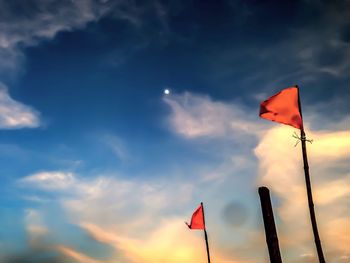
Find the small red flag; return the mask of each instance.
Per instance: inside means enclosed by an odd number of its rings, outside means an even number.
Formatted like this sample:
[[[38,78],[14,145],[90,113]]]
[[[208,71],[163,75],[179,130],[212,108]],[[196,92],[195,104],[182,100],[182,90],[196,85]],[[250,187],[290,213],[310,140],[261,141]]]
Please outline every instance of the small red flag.
[[[203,208],[201,203],[200,205],[195,211],[192,216],[190,224],[186,223],[189,228],[192,229],[205,229],[205,223],[204,221]]]
[[[269,120],[281,123],[292,126],[299,129],[303,129],[303,123],[302,118],[299,107],[299,100],[298,87],[291,87],[282,90],[261,103],[260,108],[260,117]]]

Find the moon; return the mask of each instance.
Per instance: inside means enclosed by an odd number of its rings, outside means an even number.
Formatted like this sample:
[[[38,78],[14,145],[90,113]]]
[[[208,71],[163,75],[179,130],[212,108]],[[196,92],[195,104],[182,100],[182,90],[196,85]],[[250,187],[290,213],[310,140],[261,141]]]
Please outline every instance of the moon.
[[[170,90],[168,89],[164,89],[164,93],[165,95],[169,95],[170,94]]]

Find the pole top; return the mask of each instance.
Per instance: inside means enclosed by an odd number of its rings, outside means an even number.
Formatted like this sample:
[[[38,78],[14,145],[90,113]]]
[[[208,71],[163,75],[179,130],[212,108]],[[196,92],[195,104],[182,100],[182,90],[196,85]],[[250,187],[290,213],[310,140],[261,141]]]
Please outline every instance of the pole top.
[[[264,193],[269,193],[269,189],[265,186],[261,186],[263,187],[259,187],[258,190],[259,194]]]

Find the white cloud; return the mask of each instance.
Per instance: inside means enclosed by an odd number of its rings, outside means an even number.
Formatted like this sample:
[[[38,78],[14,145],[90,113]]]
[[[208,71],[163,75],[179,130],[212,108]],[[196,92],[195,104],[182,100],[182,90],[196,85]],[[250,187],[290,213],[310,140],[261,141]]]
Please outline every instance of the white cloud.
[[[214,101],[208,96],[193,94],[189,92],[186,92],[182,94],[173,94],[165,96],[163,100],[170,106],[171,110],[170,122],[175,131],[181,135],[188,138],[205,137],[215,137],[230,136],[234,139],[238,135],[246,134],[250,135],[259,133],[259,132],[263,126],[256,123],[256,115],[253,115],[251,111],[248,111],[233,103],[225,103]]]
[[[23,104],[11,98],[5,86],[0,85],[0,129],[10,129],[31,128],[35,128],[40,126],[40,122],[39,113],[35,110],[29,106]]]
[[[162,218],[161,214],[186,205],[191,198],[193,189],[192,185],[188,183],[163,181],[151,182],[136,180],[122,180],[110,177],[105,177],[101,176],[90,180],[79,179],[74,186],[67,191],[75,191],[75,196],[71,198],[63,198],[62,204],[72,217],[71,219],[76,222],[97,222],[102,225],[113,225],[117,224],[126,232],[123,234],[140,232],[141,233]],[[107,214],[104,212],[108,210]]]
[[[75,181],[75,179],[74,174],[67,172],[62,172],[58,171],[56,172],[41,172],[33,174],[23,178],[18,181],[21,185],[28,186],[33,186],[31,187],[47,190],[65,190],[74,185]]]
[[[98,176],[91,178],[84,178],[69,172],[55,171],[34,173],[18,180],[18,184],[29,189],[38,189],[47,192],[60,194],[69,193],[69,195],[60,196],[60,200],[65,208],[69,211],[76,221],[89,221],[109,223],[116,222],[121,219],[121,223],[139,223],[137,217],[135,217],[135,222],[132,221],[131,215],[142,215],[150,221],[152,216],[168,208],[169,203],[179,207],[185,204],[190,200],[193,189],[193,185],[185,182],[179,182],[173,179],[167,178],[167,180],[147,181],[118,179],[112,176]],[[115,212],[115,215],[106,216],[104,212],[107,206],[111,213]],[[123,214],[124,218],[119,215]]]

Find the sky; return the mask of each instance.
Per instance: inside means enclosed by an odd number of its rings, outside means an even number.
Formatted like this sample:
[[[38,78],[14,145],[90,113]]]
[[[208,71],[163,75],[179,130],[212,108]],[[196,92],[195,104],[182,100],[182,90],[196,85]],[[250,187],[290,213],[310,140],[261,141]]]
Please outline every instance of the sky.
[[[343,263],[350,261],[350,78],[350,2],[346,0],[274,0],[146,0],[0,0],[0,262],[35,263],[166,263],[206,262],[205,245],[202,232],[188,229],[185,225],[200,202],[204,203],[212,262],[229,263],[248,263],[269,262],[258,193],[259,185],[270,188],[282,257],[286,263],[309,263],[317,261],[308,211],[300,147],[293,135],[298,129],[260,119],[258,115],[260,102],[286,87],[299,85],[306,135],[313,142],[307,144],[315,207],[326,262]]]

